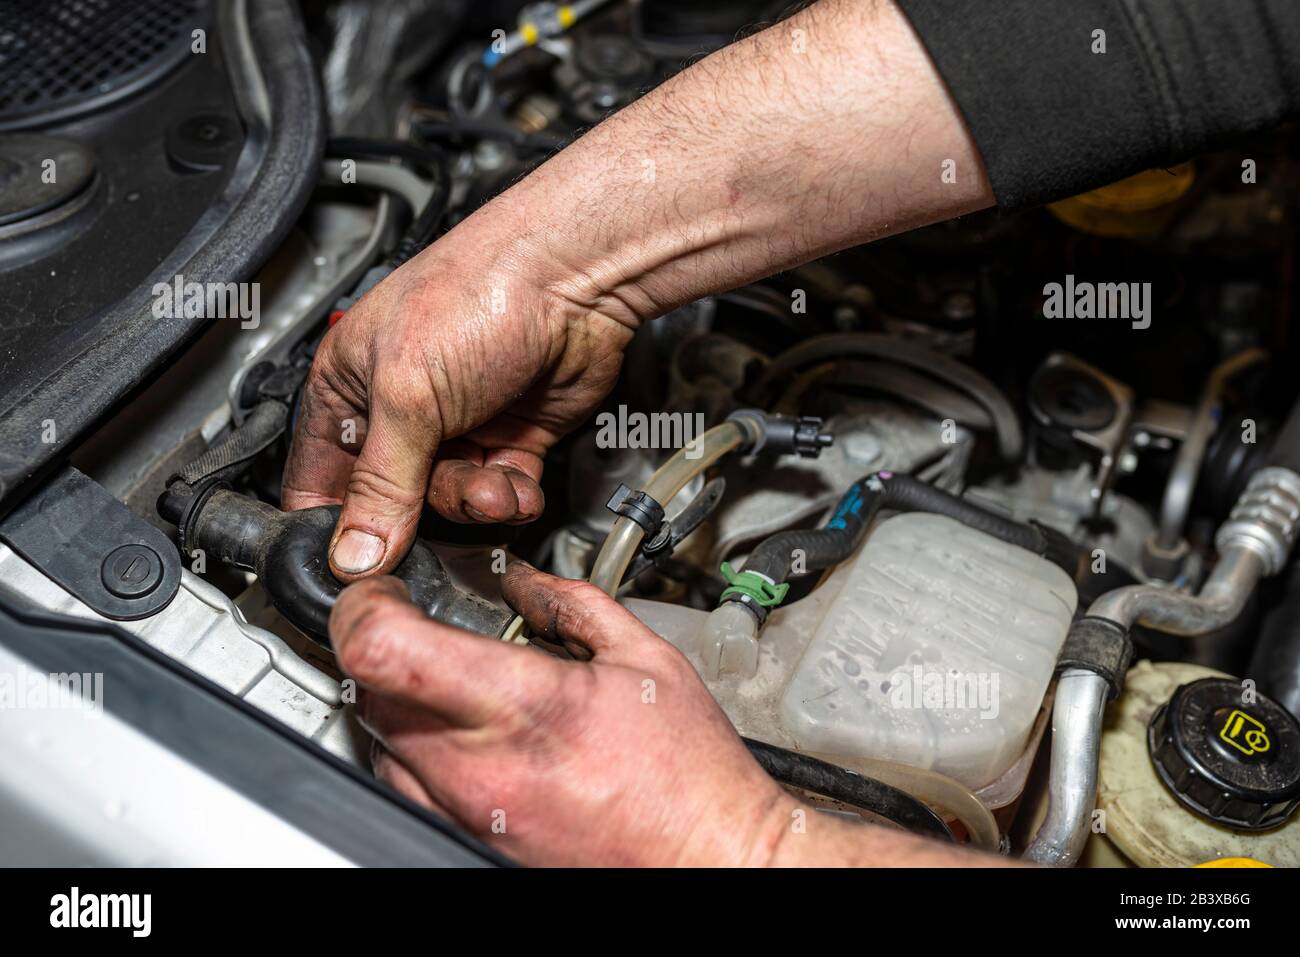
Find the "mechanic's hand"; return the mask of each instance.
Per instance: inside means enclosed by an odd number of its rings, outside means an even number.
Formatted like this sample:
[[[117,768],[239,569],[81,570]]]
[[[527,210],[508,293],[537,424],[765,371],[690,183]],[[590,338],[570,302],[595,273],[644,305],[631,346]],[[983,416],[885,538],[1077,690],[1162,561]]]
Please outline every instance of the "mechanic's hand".
[[[761,771],[684,656],[591,584],[554,578],[518,562],[505,575],[504,594],[538,634],[594,654],[590,661],[564,661],[534,649],[496,642],[433,622],[407,600],[402,583],[387,577],[371,578],[346,588],[334,608],[329,628],[339,663],[361,685],[358,714],[380,743],[375,771],[416,802],[442,811],[521,862],[536,865],[736,865],[769,863],[799,804]]]
[[[692,65],[601,123],[459,224],[455,229],[372,290],[323,341],[308,383],[283,484],[286,509],[343,503],[331,550],[331,569],[344,581],[394,567],[411,544],[424,498],[445,516],[463,521],[526,521],[541,512],[540,458],[562,433],[578,424],[614,383],[622,349],[638,324],[686,303],[869,240],[990,205],[994,197],[974,141],[919,38],[895,3],[823,0]],[[959,171],[952,182],[937,175],[942,164]]]
[[[425,499],[446,518],[464,522],[527,522],[544,509],[540,479],[543,455],[558,438],[584,419],[614,384],[631,326],[574,306],[526,277],[540,272],[508,256],[509,238],[492,235],[506,226],[459,228],[378,284],[324,337],[308,379],[284,477],[283,504],[289,510],[328,504],[343,504],[330,549],[331,569],[344,581],[394,568],[412,543]]]

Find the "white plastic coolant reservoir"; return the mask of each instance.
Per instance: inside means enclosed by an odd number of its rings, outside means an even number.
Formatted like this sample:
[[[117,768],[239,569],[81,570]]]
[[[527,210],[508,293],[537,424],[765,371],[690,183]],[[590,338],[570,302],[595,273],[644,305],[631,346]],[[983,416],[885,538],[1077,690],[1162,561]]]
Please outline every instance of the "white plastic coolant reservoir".
[[[759,641],[759,666],[753,679],[726,675],[706,683],[741,733],[805,752],[888,760],[941,772],[976,790],[996,780],[1022,755],[1078,601],[1073,583],[1063,571],[1041,557],[937,515],[915,513],[895,516],[873,528],[863,548],[808,597],[772,613]],[[701,667],[693,640],[705,613],[632,598],[626,605]]]

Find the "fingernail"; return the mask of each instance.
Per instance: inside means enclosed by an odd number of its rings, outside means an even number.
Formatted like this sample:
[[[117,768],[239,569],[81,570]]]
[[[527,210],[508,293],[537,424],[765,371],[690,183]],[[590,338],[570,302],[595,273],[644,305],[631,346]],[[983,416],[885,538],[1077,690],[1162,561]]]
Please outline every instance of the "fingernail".
[[[337,541],[331,554],[333,564],[341,571],[351,574],[359,574],[369,570],[377,565],[383,557],[385,545],[382,539],[357,529],[346,529]]]

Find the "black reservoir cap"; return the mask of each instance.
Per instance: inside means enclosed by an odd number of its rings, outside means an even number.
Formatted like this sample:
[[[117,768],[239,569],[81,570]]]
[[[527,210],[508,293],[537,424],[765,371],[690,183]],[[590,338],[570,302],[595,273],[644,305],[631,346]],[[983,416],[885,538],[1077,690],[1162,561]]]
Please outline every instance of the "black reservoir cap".
[[[1241,683],[1229,679],[1206,678],[1180,686],[1152,717],[1148,730],[1148,748],[1157,773],[1182,804],[1209,820],[1238,831],[1266,830],[1284,823],[1300,803],[1300,725],[1289,711],[1263,695],[1248,691]]]

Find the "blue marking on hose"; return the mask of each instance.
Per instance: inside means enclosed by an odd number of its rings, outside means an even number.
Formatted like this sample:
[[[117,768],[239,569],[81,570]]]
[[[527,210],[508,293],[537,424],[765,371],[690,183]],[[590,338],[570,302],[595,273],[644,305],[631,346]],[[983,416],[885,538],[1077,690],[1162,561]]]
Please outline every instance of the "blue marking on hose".
[[[849,487],[841,498],[831,519],[827,524],[827,529],[844,529],[847,525],[847,518],[859,516],[864,503],[861,482],[856,482]]]

